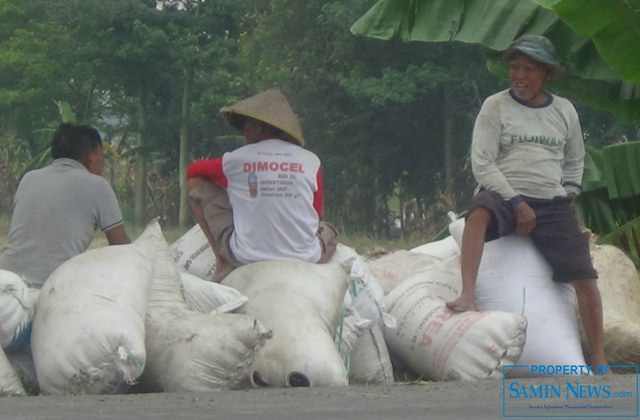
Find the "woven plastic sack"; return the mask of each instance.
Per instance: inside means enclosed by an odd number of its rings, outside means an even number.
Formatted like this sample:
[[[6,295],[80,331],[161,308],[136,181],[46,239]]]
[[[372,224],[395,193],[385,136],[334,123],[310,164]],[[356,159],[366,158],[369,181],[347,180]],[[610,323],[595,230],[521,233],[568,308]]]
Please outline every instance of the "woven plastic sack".
[[[186,271],[204,280],[210,280],[215,272],[216,260],[212,250],[204,233],[197,223],[183,235],[169,246],[170,254],[174,261]]]
[[[187,272],[180,272],[180,277],[184,291],[186,301],[190,308],[199,312],[212,314],[232,312],[247,302],[248,298],[232,288],[200,278]]]
[[[401,283],[384,298],[389,312],[397,321],[396,329],[386,328],[384,334],[390,350],[408,369],[425,378],[436,381],[457,380],[472,380],[502,377],[502,366],[514,364],[519,358],[526,338],[526,319],[519,315],[496,311],[456,313],[446,308],[445,302],[458,296],[461,285],[459,259],[455,257],[427,268]]]
[[[357,253],[354,249],[343,244],[338,244],[336,251],[331,260],[332,263],[350,265],[348,292],[350,296],[350,304],[358,313],[360,317],[381,324],[385,323],[389,324],[394,322],[384,313],[384,304],[383,300],[384,292],[378,281],[370,271],[364,258]]]
[[[386,295],[395,287],[403,281],[409,278],[419,271],[442,260],[442,258],[418,252],[403,250],[399,250],[384,255],[376,259],[367,261],[367,266],[372,275],[377,279]]]
[[[359,336],[353,349],[350,354],[350,364],[349,375],[351,383],[372,384],[394,384],[393,368],[388,347],[381,329],[377,324],[372,324],[368,329]]]
[[[132,244],[112,246],[89,250],[65,262],[51,274],[41,290],[33,323],[32,346],[33,359],[41,392],[45,394],[109,394],[126,392],[142,373],[146,358],[145,339],[145,321],[146,303],[153,272],[153,255],[152,238],[159,233],[149,226]]]
[[[611,245],[599,245],[591,250],[594,265],[599,275],[598,283],[603,303],[605,352],[610,365],[640,366],[640,280],[637,269],[629,257],[620,249]]]
[[[529,236],[514,234],[486,243],[478,273],[476,284],[476,310],[497,310],[522,315],[528,319],[527,340],[518,364],[523,365],[586,365],[584,357],[576,315],[577,306],[575,293],[571,284],[554,282],[551,268],[535,246]],[[512,377],[530,375],[529,369],[513,369],[507,374]],[[461,228],[454,236],[461,240]],[[464,221],[453,222],[463,227]]]
[[[35,312],[35,305],[37,301],[39,290],[29,288],[18,274],[5,270],[0,270],[0,347],[4,349],[8,352],[16,351],[30,341],[32,323]]]
[[[317,264],[295,261],[263,261],[242,266],[236,269],[223,280],[224,284],[236,289],[249,298],[248,302],[240,308],[240,312],[255,317],[273,332],[273,337],[258,352],[249,376],[253,386],[293,387],[298,386],[344,386],[348,384],[347,373],[334,339],[347,286],[350,267],[334,263]]]
[[[20,381],[8,360],[3,350],[0,348],[0,397],[11,396],[18,396],[25,395],[25,391]]]
[[[213,314],[207,310],[203,313],[191,309],[184,298],[183,285],[176,265],[171,259],[167,245],[163,237],[156,237],[154,242],[153,277],[147,308],[146,329],[147,364],[140,380],[142,388],[148,391],[165,392],[204,392],[219,389],[235,389],[249,386],[248,371],[254,360],[255,354],[271,336],[271,332],[252,316],[225,313]]]

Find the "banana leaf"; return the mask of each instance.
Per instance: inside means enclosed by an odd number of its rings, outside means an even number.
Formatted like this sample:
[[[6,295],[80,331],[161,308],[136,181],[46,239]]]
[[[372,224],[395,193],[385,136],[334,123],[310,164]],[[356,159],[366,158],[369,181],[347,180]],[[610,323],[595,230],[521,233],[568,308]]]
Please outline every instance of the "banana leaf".
[[[380,0],[351,26],[350,31],[356,35],[380,39],[398,39],[405,41],[438,42],[456,41],[481,44],[494,53],[504,50],[519,34],[528,33],[545,35],[554,43],[559,59],[567,68],[567,76],[553,85],[565,95],[626,120],[640,120],[640,24],[640,0],[390,0]],[[493,73],[500,75],[500,69],[494,72],[496,65],[488,64]]]
[[[587,44],[592,44],[585,52],[602,59],[608,68],[613,69],[617,78],[634,83],[640,83],[640,12],[640,0],[417,0],[381,0],[351,26],[351,33],[381,39],[397,38],[403,41],[437,42],[456,41],[478,43],[495,50],[504,50],[517,35],[524,33],[536,33],[546,35],[554,42],[563,62],[572,62],[571,58],[585,59],[585,57],[569,57]],[[584,40],[579,45],[574,37],[562,38],[553,33],[561,26],[567,27]]]
[[[639,251],[640,241],[640,188],[638,190],[640,173],[640,141],[636,141],[607,146],[600,150],[587,147],[587,155],[583,177],[583,190],[576,203],[576,214],[583,224],[600,237],[597,243],[606,243],[616,245],[625,251],[638,267],[640,267]]]
[[[75,123],[77,122],[75,114],[72,109],[70,105],[67,101],[55,101],[58,108],[59,113],[62,120],[62,122],[71,123]]]
[[[609,244],[614,245],[624,250],[627,255],[631,258],[637,267],[640,267],[640,216],[623,225],[606,235],[597,240],[597,244]]]
[[[20,175],[20,179],[29,171],[41,168],[51,163],[53,159],[52,159],[50,151],[50,147],[47,147],[43,150],[30,161],[29,162]]]
[[[611,198],[619,198],[632,197],[636,195],[640,195],[640,141],[623,143],[608,146],[603,149],[604,157],[604,170],[606,175],[608,191]]]

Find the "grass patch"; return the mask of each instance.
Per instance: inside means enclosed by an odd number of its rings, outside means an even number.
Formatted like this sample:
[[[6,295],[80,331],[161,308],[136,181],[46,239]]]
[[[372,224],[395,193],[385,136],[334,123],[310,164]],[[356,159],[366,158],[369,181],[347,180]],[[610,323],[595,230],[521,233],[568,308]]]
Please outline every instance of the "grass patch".
[[[414,237],[407,239],[400,238],[391,240],[384,240],[373,237],[369,235],[359,234],[354,235],[340,235],[338,239],[340,242],[353,248],[361,255],[374,255],[404,249],[410,249],[428,242],[430,238]],[[183,229],[173,226],[163,226],[162,229],[167,243],[170,244],[183,235],[189,229]],[[9,229],[10,221],[10,216],[3,213],[0,217],[0,250],[4,247]],[[99,248],[108,244],[106,237],[103,232],[98,231],[95,236],[89,248]],[[138,237],[144,228],[134,227],[131,223],[125,222],[125,228],[130,239],[133,240]]]
[[[184,234],[189,229],[181,229],[178,227],[162,227],[162,231],[166,241],[169,245]],[[108,242],[106,236],[103,232],[99,231],[96,234],[89,248],[99,248],[108,245]],[[145,227],[135,227],[130,224],[125,222],[125,228],[129,238],[133,241],[141,234]]]
[[[401,238],[389,240],[384,240],[366,235],[360,234],[358,235],[340,235],[338,238],[339,242],[349,246],[354,249],[355,249],[358,254],[366,256],[373,256],[398,250],[408,250],[428,242],[430,238],[414,237],[407,239],[403,239]]]
[[[0,215],[0,252],[4,247],[4,245],[6,241],[6,237],[9,231],[10,221],[10,220],[9,216],[5,215]]]
[[[10,224],[10,215],[6,214],[0,214],[0,251],[4,248],[9,230]],[[162,230],[167,243],[170,244],[183,235],[186,231],[185,229],[181,229],[177,227],[163,227]],[[109,244],[105,235],[102,231],[97,231],[92,242],[91,243],[89,249],[98,248]],[[130,239],[134,241],[145,228],[138,228],[134,227],[129,223],[125,223],[125,228]]]

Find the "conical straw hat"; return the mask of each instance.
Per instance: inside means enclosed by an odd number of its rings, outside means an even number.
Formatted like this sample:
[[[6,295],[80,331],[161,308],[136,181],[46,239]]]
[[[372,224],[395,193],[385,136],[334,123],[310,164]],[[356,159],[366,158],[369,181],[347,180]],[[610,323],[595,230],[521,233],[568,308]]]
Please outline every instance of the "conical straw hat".
[[[242,129],[244,122],[242,118],[237,118],[237,116],[246,116],[266,123],[283,131],[291,136],[303,146],[304,140],[298,118],[282,93],[277,89],[271,89],[242,100],[230,106],[223,107],[220,111],[230,125],[238,129]]]

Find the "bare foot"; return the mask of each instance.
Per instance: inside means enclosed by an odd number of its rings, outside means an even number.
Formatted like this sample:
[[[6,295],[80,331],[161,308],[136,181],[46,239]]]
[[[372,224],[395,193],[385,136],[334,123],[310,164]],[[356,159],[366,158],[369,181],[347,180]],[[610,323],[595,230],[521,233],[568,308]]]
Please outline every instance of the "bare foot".
[[[462,295],[456,299],[452,301],[446,301],[446,307],[454,311],[458,312],[475,311],[475,297],[471,296]]]
[[[212,277],[212,282],[219,283],[230,273],[236,268],[231,264],[225,260],[223,260],[222,263],[216,265],[215,271]]]

